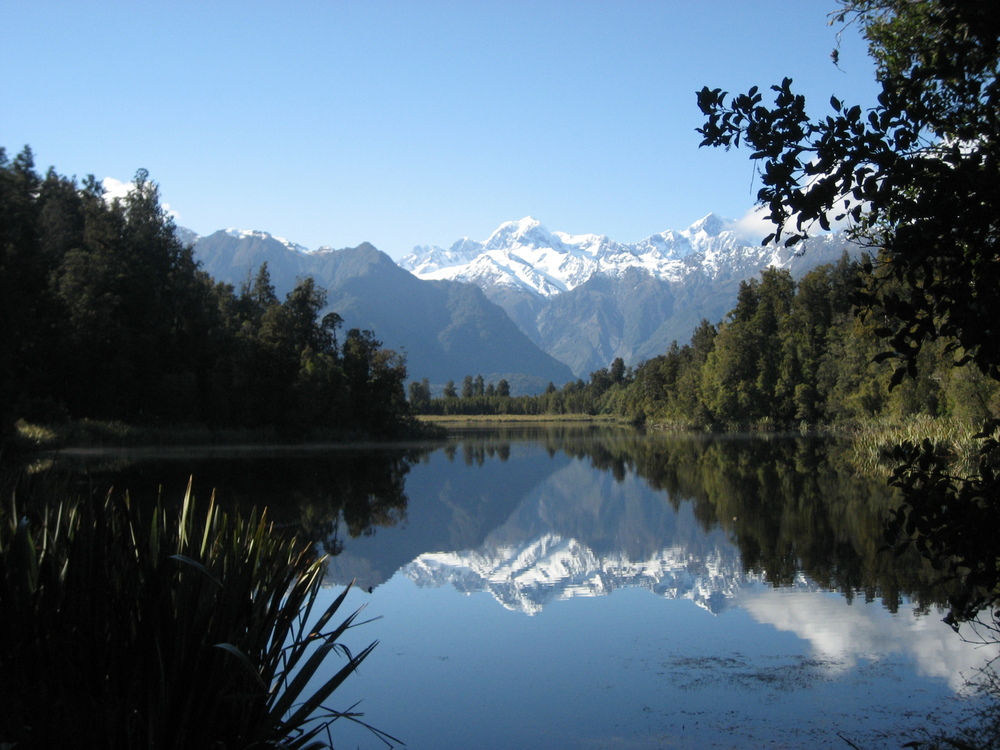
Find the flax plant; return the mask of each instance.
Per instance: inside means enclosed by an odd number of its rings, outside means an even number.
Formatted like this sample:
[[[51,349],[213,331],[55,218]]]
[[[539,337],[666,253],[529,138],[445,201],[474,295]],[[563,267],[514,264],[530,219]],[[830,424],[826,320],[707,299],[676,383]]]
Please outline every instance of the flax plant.
[[[126,495],[20,506],[12,498],[0,513],[0,747],[17,749],[82,747],[168,749],[284,748],[302,750],[325,747],[331,722],[343,718],[361,722],[361,714],[327,708],[326,700],[371,652],[375,643],[354,654],[338,639],[357,623],[358,611],[335,623],[348,589],[324,609],[317,606],[323,568],[308,544],[278,532],[263,513],[225,514],[212,501],[204,513],[196,512],[189,485],[180,510],[168,511],[159,503],[145,513]],[[372,729],[388,743],[394,738]]]

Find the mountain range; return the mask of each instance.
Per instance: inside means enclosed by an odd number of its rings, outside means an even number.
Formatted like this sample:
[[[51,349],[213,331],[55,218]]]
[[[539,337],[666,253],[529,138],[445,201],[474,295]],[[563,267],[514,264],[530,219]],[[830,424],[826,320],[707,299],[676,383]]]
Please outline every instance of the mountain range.
[[[425,280],[454,280],[474,283],[544,350],[569,365],[580,378],[620,357],[630,365],[664,352],[674,339],[684,344],[703,318],[717,323],[734,305],[739,282],[756,275],[768,265],[788,269],[796,279],[820,264],[836,262],[844,252],[859,253],[843,234],[829,234],[813,238],[792,249],[771,244],[764,246],[722,217],[710,214],[683,231],[666,231],[632,244],[618,243],[602,235],[572,235],[550,231],[532,217],[503,224],[483,243],[463,238],[449,248],[417,247],[398,264]]]
[[[674,340],[684,344],[703,318],[716,323],[734,306],[739,283],[770,265],[788,269],[796,279],[820,264],[838,261],[844,252],[856,255],[860,250],[839,233],[809,239],[794,250],[772,245],[763,246],[721,217],[711,214],[682,231],[665,231],[635,243],[620,243],[601,235],[573,235],[550,231],[532,217],[504,223],[483,242],[462,238],[448,248],[417,246],[398,263],[366,242],[356,248],[311,250],[266,232],[226,229],[203,237],[179,228],[181,240],[193,245],[196,257],[213,277],[239,287],[266,261],[277,293],[284,296],[302,276],[311,275],[328,291],[328,307],[343,316],[346,326],[371,329],[386,346],[406,352],[410,377],[439,384],[480,373],[489,381],[507,378],[514,393],[539,392],[548,382],[563,383],[609,365],[618,356],[631,366],[664,352]]]
[[[474,285],[449,280],[423,281],[395,264],[390,257],[366,243],[357,247],[338,250],[323,248],[311,252],[286,240],[258,231],[222,230],[193,241],[196,258],[213,278],[240,287],[266,261],[275,291],[282,297],[294,288],[297,278],[312,276],[327,292],[327,308],[339,312],[346,328],[370,329],[385,346],[405,353],[410,379],[426,378],[438,384],[481,373],[490,383],[506,377],[513,393],[542,391],[548,382],[563,383],[573,378],[569,367],[544,352]]]

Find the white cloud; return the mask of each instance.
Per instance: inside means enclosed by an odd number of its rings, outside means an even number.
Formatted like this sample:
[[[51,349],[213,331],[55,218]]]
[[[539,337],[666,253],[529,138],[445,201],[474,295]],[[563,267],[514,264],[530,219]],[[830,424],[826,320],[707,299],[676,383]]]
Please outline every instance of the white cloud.
[[[775,231],[775,225],[770,221],[768,210],[761,206],[754,206],[739,219],[733,222],[728,228],[740,235],[760,240]]]
[[[102,180],[102,184],[105,190],[105,198],[109,203],[117,198],[124,198],[129,191],[134,187],[134,183],[130,182],[123,182],[112,177],[106,177]]]
[[[122,199],[135,187],[133,182],[124,182],[112,177],[106,177],[102,180],[102,184],[105,189],[105,201],[111,202],[116,199]],[[169,204],[161,200],[161,206],[167,215],[171,217],[175,222],[179,219],[179,213],[171,208]]]

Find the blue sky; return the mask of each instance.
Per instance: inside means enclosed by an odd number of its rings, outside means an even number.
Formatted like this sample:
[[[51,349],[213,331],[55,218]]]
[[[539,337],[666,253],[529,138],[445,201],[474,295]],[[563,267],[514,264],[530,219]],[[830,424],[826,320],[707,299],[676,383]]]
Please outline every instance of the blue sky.
[[[465,235],[482,241],[502,222],[532,215],[553,231],[602,234],[629,243],[666,229],[682,229],[711,211],[736,219],[752,206],[757,186],[747,152],[698,149],[696,91],[705,84],[736,92],[791,76],[816,112],[827,113],[830,95],[865,106],[875,101],[871,64],[854,28],[843,33],[839,70],[830,60],[837,29],[826,25],[834,0],[670,0],[396,1],[187,2],[6,0],[2,15],[6,32],[0,50],[0,143],[11,156],[30,143],[41,171],[53,165],[60,174],[129,180],[138,168],[147,168],[179,223],[203,234],[229,227],[266,230],[304,245],[346,247],[368,241],[397,259],[417,244],[447,245]]]

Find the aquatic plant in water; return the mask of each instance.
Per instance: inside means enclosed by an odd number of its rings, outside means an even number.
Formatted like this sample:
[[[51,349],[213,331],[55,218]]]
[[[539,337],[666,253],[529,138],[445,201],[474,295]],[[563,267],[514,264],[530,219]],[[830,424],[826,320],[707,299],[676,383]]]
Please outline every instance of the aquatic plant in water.
[[[358,611],[334,623],[348,589],[324,609],[317,607],[323,568],[308,543],[277,531],[264,513],[223,513],[212,500],[204,514],[196,513],[189,486],[180,510],[168,511],[160,504],[144,511],[126,495],[18,503],[12,496],[0,512],[0,746],[26,749],[59,747],[150,748],[288,748],[292,750],[325,747],[331,722],[344,718],[363,723],[360,713],[327,708],[327,699],[372,651],[376,642],[354,654],[338,639],[357,622]],[[339,656],[339,668],[319,670]],[[386,742],[394,739],[372,728]]]

